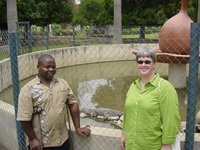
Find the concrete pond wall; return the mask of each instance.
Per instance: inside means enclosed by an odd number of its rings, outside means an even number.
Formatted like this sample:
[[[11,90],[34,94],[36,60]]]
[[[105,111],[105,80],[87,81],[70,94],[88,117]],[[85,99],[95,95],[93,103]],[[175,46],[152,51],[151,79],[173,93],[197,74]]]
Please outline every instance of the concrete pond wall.
[[[133,60],[135,56],[130,52],[134,45],[128,44],[119,45],[107,45],[87,46],[71,47],[46,50],[29,54],[18,56],[19,74],[20,81],[34,75],[38,72],[36,67],[38,57],[42,54],[50,54],[56,59],[57,68],[60,68],[70,66],[86,64],[104,62],[114,61]],[[0,115],[1,113],[0,122],[0,146],[6,150],[18,150],[17,140],[16,136],[16,132],[14,108],[13,106],[2,101],[0,101]],[[85,141],[89,145],[90,149],[95,149],[97,142],[92,142],[101,139],[105,141],[110,140],[115,141],[114,147],[118,147],[113,149],[119,149],[118,137],[120,130],[115,130],[116,136],[111,136],[109,131],[108,134],[101,132],[100,134],[99,131],[109,130],[113,130],[115,129],[110,129],[104,128],[100,129],[97,127],[92,127],[92,135],[86,140],[82,140],[82,138],[78,136],[73,132],[74,144],[75,146],[77,142]],[[10,59],[6,59],[0,62],[0,92],[1,92],[12,85]],[[77,147],[75,150],[79,148]]]
[[[102,62],[132,60],[136,57],[132,54],[131,49],[137,45],[129,44],[118,44],[116,45],[105,45],[87,46],[71,47],[46,50],[29,54],[18,56],[19,72],[19,76],[20,80],[25,79],[37,73],[36,64],[37,66],[37,60],[40,55],[46,53],[50,54],[56,59],[57,68],[60,68],[70,66],[86,64]],[[88,138],[83,138],[76,135],[74,131],[73,134],[74,150],[77,150],[81,147],[77,147],[77,145],[84,145],[85,150],[94,150],[98,147],[102,147],[101,150],[120,150],[119,140],[120,134],[120,129],[112,129],[96,127],[91,127],[92,135]],[[0,101],[0,115],[1,113],[0,122],[0,146],[6,150],[18,150],[15,121],[14,107],[11,105],[4,102]],[[9,59],[6,59],[0,62],[0,92],[12,85],[11,78],[11,68]],[[200,146],[200,142],[195,142],[195,149]],[[183,146],[184,137],[183,133],[181,136],[182,146]],[[195,134],[196,140],[199,141],[200,135]]]

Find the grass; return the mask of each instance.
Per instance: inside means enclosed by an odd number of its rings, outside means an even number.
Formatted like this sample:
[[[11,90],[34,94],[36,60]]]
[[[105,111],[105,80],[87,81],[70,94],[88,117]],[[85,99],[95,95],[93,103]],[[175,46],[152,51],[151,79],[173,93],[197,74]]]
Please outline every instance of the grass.
[[[60,48],[65,47],[69,47],[69,45],[65,44],[61,44],[59,45],[51,45],[47,48],[49,49]],[[38,52],[36,51],[46,50],[47,49],[46,46],[39,46],[35,47],[32,47],[32,52]],[[0,61],[6,58],[9,58],[10,57],[9,54],[1,54],[0,52]],[[22,49],[22,53],[24,54],[28,53],[29,49],[27,47]]]
[[[152,33],[150,34],[145,34],[145,38],[148,39],[158,39],[159,34],[157,33]],[[139,38],[139,34],[134,34],[132,35],[123,35],[122,38]]]
[[[0,61],[6,58],[7,58],[11,57],[7,54],[0,54]]]

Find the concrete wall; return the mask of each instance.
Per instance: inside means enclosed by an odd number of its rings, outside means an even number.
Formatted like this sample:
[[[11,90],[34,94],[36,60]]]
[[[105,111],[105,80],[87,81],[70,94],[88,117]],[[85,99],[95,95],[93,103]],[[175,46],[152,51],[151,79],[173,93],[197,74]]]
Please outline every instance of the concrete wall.
[[[27,78],[37,73],[36,67],[38,58],[41,54],[46,53],[50,54],[54,56],[57,64],[57,68],[76,65],[93,63],[102,62],[128,60],[132,60],[135,58],[131,51],[132,48],[137,46],[135,43],[134,45],[128,44],[122,44],[120,45],[110,45],[88,46],[72,47],[49,50],[34,53],[23,55],[18,57],[19,70],[19,74],[20,80]],[[88,138],[84,139],[82,137],[78,136],[73,132],[74,150],[79,150],[81,145],[82,150],[93,150],[97,149],[108,150],[120,150],[119,140],[120,134],[120,130],[114,129],[103,128],[95,127],[91,127],[92,131],[92,135]],[[14,107],[1,101],[0,102],[0,145],[4,146],[6,150],[18,150],[16,135],[15,119],[14,112]],[[11,86],[11,78],[10,61],[11,60],[7,59],[0,62],[0,92],[7,88],[7,87]],[[196,150],[200,146],[200,142],[196,142],[194,146]],[[196,134],[196,140],[199,141],[200,135]],[[181,138],[183,142],[185,137],[182,133]]]
[[[120,45],[110,45],[88,46],[72,47],[55,49],[47,50],[33,53],[19,56],[18,58],[19,72],[19,76],[20,80],[27,78],[37,73],[36,64],[37,66],[37,60],[40,55],[46,53],[51,54],[56,59],[57,68],[76,65],[94,63],[112,61],[126,60],[130,60],[134,59],[134,55],[132,55],[131,50],[134,46],[130,44],[122,44]],[[14,107],[11,105],[0,101],[0,115],[1,113],[0,122],[0,143],[5,149],[12,150],[18,150],[16,134],[15,118],[14,113]],[[119,148],[118,137],[103,133],[97,134],[100,131],[105,130],[111,130],[106,128],[105,129],[95,129],[97,127],[92,127],[93,132],[91,137],[84,141],[83,139],[84,145],[87,140],[87,144],[90,149],[95,149],[96,146],[98,146],[98,141],[108,141],[106,140],[114,141],[116,146]],[[12,85],[10,59],[6,59],[0,62],[0,92]],[[82,138],[73,133],[74,141],[75,141],[74,145],[78,145],[82,140]],[[119,131],[120,130],[116,130],[118,135]],[[103,146],[99,142],[99,146]],[[99,130],[96,133],[95,130]],[[102,139],[103,136],[106,139]]]
[[[8,46],[0,46],[0,53],[7,54],[9,54]]]
[[[46,53],[50,54],[55,57],[56,63],[58,68],[69,66],[84,64],[102,62],[113,61],[126,60],[130,60],[134,59],[134,55],[131,52],[132,47],[133,49],[133,45],[129,44],[123,44],[119,45],[109,45],[89,46],[71,47],[55,49],[47,50],[42,51],[24,55],[22,55],[18,57],[19,70],[19,76],[20,80],[22,80],[31,76],[37,73],[36,64],[37,66],[37,60],[40,55]],[[12,85],[11,80],[11,74],[10,59],[6,59],[2,61],[0,61],[0,92]]]
[[[17,139],[16,131],[16,127],[14,111],[14,107],[11,105],[4,102],[0,101],[0,116],[1,114],[0,121],[0,149],[3,150],[18,150]]]
[[[93,127],[92,125],[91,130],[91,136],[87,138],[85,138],[78,136],[73,130],[72,132],[72,136],[73,146],[74,150],[121,150],[120,147],[120,142],[119,144],[121,130],[117,129],[104,128],[100,127]],[[17,141],[15,121],[14,112],[14,107],[11,105],[0,101],[0,115],[1,113],[0,122],[0,146],[2,145],[4,147],[0,147],[0,149],[3,150],[19,150],[18,148]],[[200,134],[198,133],[199,134],[195,134],[195,138],[194,149],[195,150],[199,149],[200,145]],[[184,146],[185,134],[181,133],[180,138],[181,136],[181,149],[183,150]]]

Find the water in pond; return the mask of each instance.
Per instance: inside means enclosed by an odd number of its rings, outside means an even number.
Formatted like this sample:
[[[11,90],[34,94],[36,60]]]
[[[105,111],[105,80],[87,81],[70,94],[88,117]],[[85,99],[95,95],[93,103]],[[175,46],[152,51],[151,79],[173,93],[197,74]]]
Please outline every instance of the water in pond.
[[[123,111],[125,96],[130,85],[138,76],[136,69],[136,63],[133,61],[121,61],[119,62],[115,62],[101,63],[82,65],[70,67],[62,68],[57,70],[56,77],[64,78],[70,85],[78,99],[79,100],[80,108],[88,107],[93,108],[106,108],[115,109],[121,111]],[[181,119],[185,121],[186,115],[186,106],[184,103],[186,95],[186,89],[177,89],[178,94],[179,98],[180,109]],[[7,90],[3,91],[0,95],[0,99],[9,103],[13,105],[12,98],[12,88],[8,88]],[[162,77],[167,78],[168,70],[168,65],[164,64],[159,64],[158,62],[156,70]],[[110,127],[111,125],[102,123],[101,121],[92,119],[94,125],[99,126]],[[35,77],[31,77],[31,78],[24,80],[20,83],[20,87],[21,87],[30,80]],[[91,119],[86,118],[81,121],[90,124]],[[199,105],[198,103],[198,108],[200,108]]]

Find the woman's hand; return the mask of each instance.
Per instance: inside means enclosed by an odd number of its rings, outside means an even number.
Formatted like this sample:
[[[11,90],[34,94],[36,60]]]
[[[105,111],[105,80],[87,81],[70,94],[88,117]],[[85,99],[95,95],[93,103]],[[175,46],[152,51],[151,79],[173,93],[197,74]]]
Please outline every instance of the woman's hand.
[[[87,125],[87,126],[81,128],[77,128],[76,131],[77,134],[81,136],[86,137],[90,136],[91,133],[90,126]]]
[[[164,144],[161,148],[161,150],[171,150],[171,144]]]
[[[121,149],[124,150],[125,150],[125,144],[124,131],[122,131],[121,134],[120,141]]]

